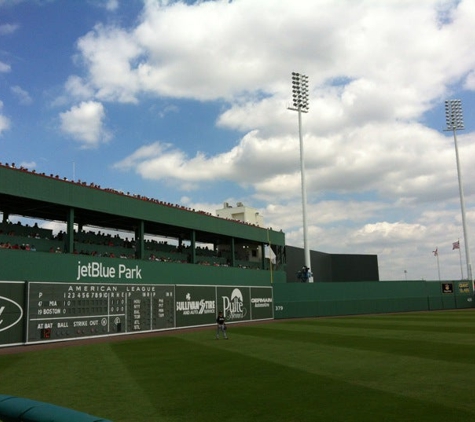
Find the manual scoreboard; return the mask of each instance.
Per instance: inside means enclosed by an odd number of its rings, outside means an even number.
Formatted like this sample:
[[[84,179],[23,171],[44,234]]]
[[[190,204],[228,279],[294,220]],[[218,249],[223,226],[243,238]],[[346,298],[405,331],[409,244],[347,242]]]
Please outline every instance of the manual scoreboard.
[[[165,285],[132,284],[52,283],[31,282],[28,286],[29,308],[27,341],[31,342],[57,339],[62,340],[85,337],[109,335],[117,333],[121,334],[175,328],[174,299],[174,286]]]

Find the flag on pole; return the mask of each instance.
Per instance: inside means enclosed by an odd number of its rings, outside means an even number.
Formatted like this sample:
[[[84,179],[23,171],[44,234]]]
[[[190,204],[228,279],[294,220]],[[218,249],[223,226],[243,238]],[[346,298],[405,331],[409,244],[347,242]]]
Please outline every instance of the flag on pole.
[[[276,264],[276,255],[273,251],[271,247],[269,245],[265,245],[265,258],[270,259],[270,261],[274,264]]]
[[[453,250],[458,249],[460,249],[460,242],[458,241],[456,242],[454,242],[453,245]]]
[[[437,248],[433,251],[432,251],[434,255],[434,256],[438,256],[438,248]]]

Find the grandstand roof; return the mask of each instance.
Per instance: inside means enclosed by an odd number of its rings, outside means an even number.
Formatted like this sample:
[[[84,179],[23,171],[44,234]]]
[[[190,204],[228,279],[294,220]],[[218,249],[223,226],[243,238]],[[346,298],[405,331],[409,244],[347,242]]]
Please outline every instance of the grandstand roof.
[[[174,238],[189,239],[193,230],[196,236],[196,241],[206,243],[220,243],[231,237],[250,241],[285,245],[285,237],[283,233],[216,217],[206,213],[136,195],[131,195],[82,183],[63,180],[57,177],[35,174],[24,169],[17,169],[0,165],[0,211],[5,213],[40,219],[66,222],[69,214],[74,209],[74,222],[82,225],[128,231],[133,231],[142,220],[145,226],[145,233]]]

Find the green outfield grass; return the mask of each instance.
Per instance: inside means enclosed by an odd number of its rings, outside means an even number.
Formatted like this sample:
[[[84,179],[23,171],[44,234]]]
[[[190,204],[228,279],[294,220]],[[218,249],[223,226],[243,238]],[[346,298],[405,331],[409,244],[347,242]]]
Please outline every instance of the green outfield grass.
[[[118,422],[159,421],[169,422],[184,421],[287,421],[343,421],[398,421],[475,421],[475,402],[473,390],[475,379],[475,312],[471,310],[279,321],[264,324],[229,326],[230,341],[214,340],[214,329],[140,339],[129,337],[124,341],[0,356],[0,393],[34,399],[72,408]]]

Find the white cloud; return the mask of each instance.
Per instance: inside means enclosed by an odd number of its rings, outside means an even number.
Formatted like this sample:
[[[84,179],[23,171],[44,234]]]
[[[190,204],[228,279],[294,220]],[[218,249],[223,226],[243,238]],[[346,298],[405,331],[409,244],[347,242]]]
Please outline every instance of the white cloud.
[[[73,106],[68,112],[60,113],[61,125],[61,130],[81,143],[83,148],[92,148],[97,147],[101,142],[106,142],[110,139],[110,135],[104,128],[105,111],[103,105],[97,102],[90,101],[81,103],[77,106]]]
[[[10,127],[10,121],[6,116],[1,114],[1,112],[3,107],[3,103],[0,99],[0,135],[5,131],[9,129]]]
[[[16,24],[1,24],[0,27],[0,35],[6,35],[14,33],[18,28],[19,26]]]
[[[273,95],[283,89],[287,90],[286,80],[292,69],[301,69],[310,76],[313,89],[327,84],[341,76],[349,81],[343,92],[343,102],[349,110],[360,114],[376,109],[385,117],[395,114],[403,118],[413,118],[428,107],[431,100],[440,96],[448,83],[461,78],[474,67],[475,60],[471,54],[475,41],[468,38],[475,13],[473,3],[461,2],[457,8],[446,6],[443,14],[450,17],[441,26],[440,14],[442,9],[438,0],[402,4],[396,0],[386,1],[384,7],[376,7],[370,2],[363,3],[351,1],[332,2],[310,1],[286,2],[241,0],[232,2],[198,2],[194,4],[147,1],[138,26],[129,30],[99,25],[78,42],[79,51],[89,71],[89,83],[96,88],[98,98],[128,102],[145,92],[178,98],[183,97],[204,100],[220,98],[235,99],[258,90]],[[391,96],[385,94],[395,81],[401,85],[398,90],[391,89]]]
[[[6,73],[11,71],[11,66],[7,64],[0,61],[0,73]]]
[[[32,161],[28,162],[24,161],[20,163],[20,167],[26,168],[30,170],[30,171],[36,168],[37,164],[35,161]]]
[[[65,85],[66,92],[70,95],[75,99],[84,100],[88,100],[94,96],[94,91],[92,87],[87,84],[83,79],[76,75],[71,75],[68,79]]]
[[[117,0],[107,0],[105,6],[108,11],[114,11],[118,9],[119,7],[119,1]]]
[[[464,86],[465,89],[475,91],[475,70],[471,70],[473,71],[470,71],[466,78]]]
[[[32,103],[33,101],[31,97],[28,92],[22,89],[21,87],[17,86],[12,86],[11,89],[12,93],[17,97],[21,105],[28,105]]]
[[[160,118],[163,118],[170,113],[178,113],[179,111],[179,107],[175,105],[168,105],[164,107],[158,114]]]
[[[136,94],[139,89],[139,81],[137,77],[137,69],[133,68],[134,61],[138,59],[141,53],[140,47],[125,30],[97,25],[95,29],[79,40],[78,45],[83,60],[88,70],[88,80],[82,83],[95,91],[95,97],[103,101],[136,102]]]

